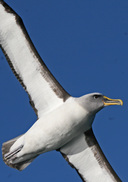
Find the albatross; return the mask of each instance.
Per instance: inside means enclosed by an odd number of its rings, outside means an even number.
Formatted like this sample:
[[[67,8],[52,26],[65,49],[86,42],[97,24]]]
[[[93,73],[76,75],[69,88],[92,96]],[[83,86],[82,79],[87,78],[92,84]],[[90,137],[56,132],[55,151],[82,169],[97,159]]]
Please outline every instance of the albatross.
[[[112,168],[105,157],[92,131],[92,124],[96,114],[98,112],[106,106],[115,105],[121,105],[124,103],[119,99],[111,99],[99,93],[91,93],[77,98],[72,96],[68,93],[64,89],[55,78],[49,70],[39,55],[32,42],[21,19],[15,11],[2,0],[0,0],[0,46],[13,72],[29,96],[31,106],[32,106],[37,116],[37,120],[27,132],[2,144],[2,153],[4,162],[9,166],[16,169],[21,170],[25,169],[38,155],[53,150],[59,151],[65,159],[78,173],[84,182],[121,182],[121,181]]]

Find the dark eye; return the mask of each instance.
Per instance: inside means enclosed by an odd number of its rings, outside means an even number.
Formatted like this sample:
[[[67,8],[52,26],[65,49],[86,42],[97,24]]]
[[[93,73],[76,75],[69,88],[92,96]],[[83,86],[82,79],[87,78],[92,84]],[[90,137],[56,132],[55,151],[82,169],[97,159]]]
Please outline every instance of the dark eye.
[[[93,98],[96,99],[100,97],[102,95],[94,95]]]

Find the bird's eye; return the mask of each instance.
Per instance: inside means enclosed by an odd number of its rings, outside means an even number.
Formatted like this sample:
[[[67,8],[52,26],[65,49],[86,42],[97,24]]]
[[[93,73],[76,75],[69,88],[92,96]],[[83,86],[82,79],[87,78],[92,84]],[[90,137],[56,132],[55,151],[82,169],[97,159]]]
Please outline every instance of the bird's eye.
[[[93,98],[96,99],[100,97],[100,95],[94,95]]]

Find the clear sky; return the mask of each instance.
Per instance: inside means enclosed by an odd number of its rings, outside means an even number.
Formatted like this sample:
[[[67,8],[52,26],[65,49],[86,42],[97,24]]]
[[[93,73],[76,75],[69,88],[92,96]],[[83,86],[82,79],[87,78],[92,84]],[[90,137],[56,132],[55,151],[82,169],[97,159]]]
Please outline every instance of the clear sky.
[[[124,106],[111,106],[104,109],[98,113],[93,124],[93,130],[103,150],[109,161],[123,182],[128,182],[128,96],[128,0],[96,0],[35,0],[23,0],[21,1],[5,0],[22,18],[33,42],[41,56],[50,70],[65,89],[73,96],[80,96],[92,92],[99,92],[111,98],[121,98],[124,102]],[[12,73],[1,51],[0,52],[0,118],[1,122],[0,133],[0,144],[27,131],[30,126],[36,121],[36,116],[33,110],[29,104],[29,100],[27,95]],[[6,166],[2,160],[2,156],[0,154],[0,181],[9,182],[24,182],[29,181],[33,182],[38,181],[53,182],[79,182],[81,181],[77,174],[65,161],[58,152],[54,151],[39,156],[25,171],[20,172]]]

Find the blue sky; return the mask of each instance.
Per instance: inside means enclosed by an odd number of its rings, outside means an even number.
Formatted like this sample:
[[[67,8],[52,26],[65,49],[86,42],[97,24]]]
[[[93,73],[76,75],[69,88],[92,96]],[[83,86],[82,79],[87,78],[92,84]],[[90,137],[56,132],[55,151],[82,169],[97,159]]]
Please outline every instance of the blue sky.
[[[64,0],[66,1],[58,0],[35,0],[37,1],[28,0],[16,1],[10,0],[5,1],[21,16],[30,35],[39,53],[51,71],[64,88],[73,96],[80,96],[92,92],[100,92],[111,98],[121,98],[124,102],[123,107],[119,106],[112,106],[104,109],[98,113],[93,124],[93,130],[102,148],[110,163],[123,182],[128,181],[128,125],[128,0],[110,0],[106,1],[100,0]],[[36,116],[29,103],[28,97],[23,89],[12,73],[1,51],[0,52],[0,117],[1,121],[0,134],[1,139],[0,144],[27,131],[30,126],[36,121]],[[81,180],[74,170],[68,165],[58,152],[54,151],[39,156],[25,171],[20,172],[6,166],[2,160],[2,156],[0,154],[0,180],[6,182],[22,181],[40,182],[44,181],[49,182],[53,181],[58,182],[80,182]]]

